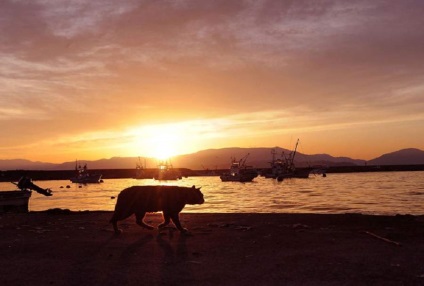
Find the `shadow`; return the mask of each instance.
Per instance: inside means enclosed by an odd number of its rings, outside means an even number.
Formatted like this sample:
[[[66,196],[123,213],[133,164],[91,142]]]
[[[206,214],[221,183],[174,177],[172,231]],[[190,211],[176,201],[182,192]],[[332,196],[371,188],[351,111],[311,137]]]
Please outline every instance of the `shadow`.
[[[139,249],[149,241],[153,239],[153,235],[148,235],[138,240],[134,243],[125,248],[123,252],[119,254],[119,247],[124,239],[114,234],[109,236],[105,236],[101,239],[97,240],[91,247],[86,249],[82,256],[79,250],[75,250],[75,254],[71,254],[72,260],[69,271],[63,274],[65,281],[72,281],[73,285],[109,285],[113,284],[113,281],[122,281],[122,285],[132,284],[123,273],[125,273],[125,267],[131,259],[132,254],[138,249]],[[65,259],[63,263],[67,263]]]
[[[160,271],[161,277],[161,284],[165,285],[169,285],[181,280],[182,279],[186,280],[191,278],[193,273],[190,265],[188,248],[187,247],[187,241],[190,237],[190,235],[184,234],[174,229],[170,229],[165,232],[161,232],[157,235],[156,240],[160,249],[164,253]],[[177,240],[174,240],[175,236],[177,236]]]
[[[128,245],[120,254],[118,252],[118,257],[115,259],[113,254],[109,254],[109,257],[107,257],[108,263],[106,260],[107,267],[102,269],[104,273],[106,273],[102,280],[100,285],[132,285],[134,281],[128,280],[132,278],[128,273],[130,271],[134,271],[134,269],[129,269],[128,266],[136,262],[139,257],[140,253],[139,252],[145,249],[146,244],[153,240],[154,236],[153,234],[147,234],[142,237],[134,242]],[[114,233],[110,240],[117,240],[123,235],[115,235]]]
[[[187,243],[192,235],[189,233],[185,234],[173,227],[168,226],[163,229],[145,233],[140,237],[135,237],[136,240],[130,240],[133,236],[125,232],[118,235],[114,233],[109,236],[99,248],[104,250],[99,253],[103,256],[103,260],[99,263],[102,273],[98,272],[91,274],[94,279],[102,285],[133,285],[135,280],[142,281],[147,277],[152,285],[174,285],[178,281],[182,281],[193,278],[194,272],[193,266],[196,262],[191,261]]]
[[[154,238],[153,234],[148,234],[146,235],[135,242],[129,245],[122,253],[120,258],[124,261],[127,261],[131,259],[131,258],[137,251],[138,250],[147,243]]]

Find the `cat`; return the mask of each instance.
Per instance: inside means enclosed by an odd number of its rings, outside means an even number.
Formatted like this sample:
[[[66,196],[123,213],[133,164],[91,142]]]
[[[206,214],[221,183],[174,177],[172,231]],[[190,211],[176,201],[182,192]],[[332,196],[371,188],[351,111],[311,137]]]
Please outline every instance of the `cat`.
[[[180,232],[187,232],[187,229],[182,227],[179,218],[179,214],[186,204],[204,204],[204,197],[199,188],[194,186],[190,187],[169,186],[132,186],[121,191],[117,199],[113,216],[110,221],[116,234],[122,233],[118,227],[117,222],[126,219],[135,213],[136,219],[136,223],[141,226],[148,229],[153,229],[154,227],[143,222],[144,217],[147,212],[157,212],[162,211],[164,220],[158,227],[162,228],[168,225],[171,219]]]

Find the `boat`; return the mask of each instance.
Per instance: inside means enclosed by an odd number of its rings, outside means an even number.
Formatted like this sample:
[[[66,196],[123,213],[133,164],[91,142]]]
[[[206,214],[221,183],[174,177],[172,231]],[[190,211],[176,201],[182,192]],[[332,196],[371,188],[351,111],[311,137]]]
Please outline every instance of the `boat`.
[[[309,178],[309,175],[313,168],[295,168],[294,160],[299,142],[298,138],[294,150],[286,157],[283,151],[282,158],[275,158],[276,151],[274,149],[271,151],[272,155],[271,167],[269,171],[262,174],[265,178],[271,178],[279,180],[277,181],[282,181],[286,178]]]
[[[28,212],[28,206],[29,200],[32,194],[32,190],[37,192],[46,196],[52,196],[52,192],[49,188],[44,189],[37,186],[38,185],[33,184],[31,179],[24,176],[16,183],[11,182],[18,187],[18,190],[6,191],[0,191],[0,212],[7,212],[11,211],[16,212]]]
[[[272,159],[270,163],[271,167],[271,168],[261,174],[263,176],[266,178],[270,178],[275,179],[281,174],[283,173],[286,168],[286,165],[282,158],[276,158],[276,150],[274,149],[271,150],[272,158]]]
[[[221,181],[224,182],[230,182],[228,181],[237,182],[250,182],[259,175],[258,174],[258,173],[256,169],[255,169],[251,166],[246,165],[246,160],[249,155],[248,153],[245,157],[237,161],[235,158],[232,158],[229,171],[224,173],[220,176]]]
[[[31,191],[23,190],[14,190],[12,191],[0,191],[0,212],[6,212],[10,211],[21,212],[28,212],[28,204],[32,193]]]
[[[316,176],[319,175],[323,177],[324,177],[328,176],[326,175],[328,168],[328,166],[316,165],[317,166],[312,166],[312,169],[310,173],[311,174]]]
[[[173,168],[172,163],[167,161],[163,161],[158,164],[158,167],[156,175],[155,173],[154,179],[157,180],[161,181],[166,180],[177,180],[182,179],[182,176],[180,172]]]
[[[75,170],[76,174],[75,177],[70,178],[71,182],[74,183],[86,184],[89,183],[99,183],[103,182],[101,178],[102,178],[102,174],[96,173],[89,173],[88,171],[87,164],[85,164],[82,168],[80,164],[79,166],[77,161],[76,160]]]
[[[140,156],[136,165],[135,179],[148,179],[153,178],[147,174],[146,171],[146,162],[144,159],[144,165],[141,161]]]

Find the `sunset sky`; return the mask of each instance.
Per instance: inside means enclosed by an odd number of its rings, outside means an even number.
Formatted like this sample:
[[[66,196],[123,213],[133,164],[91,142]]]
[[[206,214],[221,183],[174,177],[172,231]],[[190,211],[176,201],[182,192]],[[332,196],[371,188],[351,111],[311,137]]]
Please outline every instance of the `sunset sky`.
[[[385,153],[412,147],[424,150],[424,1],[349,1],[276,1],[223,1],[57,0],[1,0],[0,5],[0,159],[24,159],[56,163],[76,160],[92,160],[117,156],[149,156],[185,154],[211,148],[236,147],[274,147],[293,148],[296,139],[300,138],[302,153],[311,154],[323,153],[360,159],[372,159]]]

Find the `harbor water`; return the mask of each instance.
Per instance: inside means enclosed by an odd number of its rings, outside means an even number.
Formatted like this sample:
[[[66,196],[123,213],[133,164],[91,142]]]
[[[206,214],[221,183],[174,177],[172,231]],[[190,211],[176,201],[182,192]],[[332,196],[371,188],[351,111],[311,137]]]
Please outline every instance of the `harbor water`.
[[[282,182],[257,176],[252,183],[222,182],[218,176],[206,177],[190,177],[175,181],[162,182],[151,179],[138,180],[134,179],[105,179],[103,183],[82,185],[74,184],[67,180],[43,181],[33,182],[43,188],[51,188],[54,196],[46,197],[33,191],[29,206],[30,211],[40,211],[54,208],[69,209],[73,211],[93,211],[100,210],[113,211],[117,196],[122,189],[135,185],[172,185],[201,187],[206,202],[202,205],[187,205],[182,212],[220,213],[351,213],[390,215],[401,214],[424,215],[424,171],[415,172],[386,172],[330,174],[325,177],[311,175],[309,179],[286,179]],[[0,190],[13,190],[16,186],[7,182],[0,182]]]

